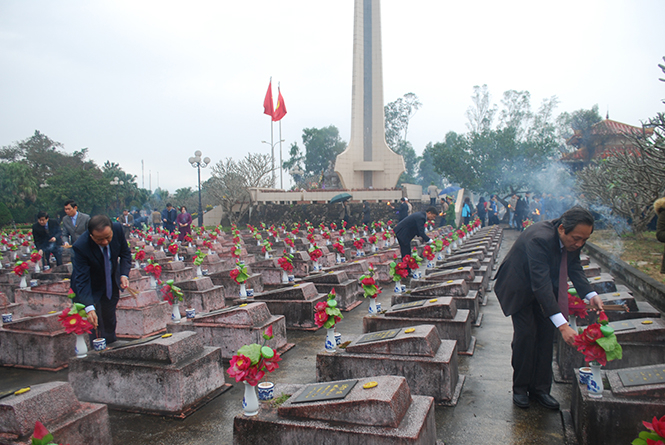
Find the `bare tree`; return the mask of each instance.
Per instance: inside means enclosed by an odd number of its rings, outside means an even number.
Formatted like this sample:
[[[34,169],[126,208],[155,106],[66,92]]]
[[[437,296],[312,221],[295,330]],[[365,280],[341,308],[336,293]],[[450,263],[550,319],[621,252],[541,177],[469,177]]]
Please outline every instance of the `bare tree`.
[[[491,105],[491,97],[487,85],[485,84],[481,87],[477,85],[473,87],[474,91],[472,98],[473,105],[467,109],[466,114],[468,121],[467,126],[470,132],[479,134],[488,131],[492,128],[494,117],[497,111],[496,105]]]
[[[238,161],[228,158],[217,163],[212,169],[212,176],[209,182],[209,192],[220,204],[232,223],[236,223],[247,214],[252,203],[249,188],[258,187],[274,187],[272,176],[273,171],[271,157],[266,154],[256,154],[248,153],[244,159]]]

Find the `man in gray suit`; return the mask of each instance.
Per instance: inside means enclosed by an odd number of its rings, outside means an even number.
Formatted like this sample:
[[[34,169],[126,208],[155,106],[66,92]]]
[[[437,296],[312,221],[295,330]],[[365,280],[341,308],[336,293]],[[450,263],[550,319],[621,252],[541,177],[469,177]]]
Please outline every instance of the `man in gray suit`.
[[[64,210],[66,214],[62,220],[63,227],[62,230],[62,239],[64,247],[68,248],[75,243],[79,236],[86,232],[90,216],[84,213],[78,212],[77,205],[74,200],[67,200],[64,205]],[[71,253],[73,261],[74,252],[72,248]]]

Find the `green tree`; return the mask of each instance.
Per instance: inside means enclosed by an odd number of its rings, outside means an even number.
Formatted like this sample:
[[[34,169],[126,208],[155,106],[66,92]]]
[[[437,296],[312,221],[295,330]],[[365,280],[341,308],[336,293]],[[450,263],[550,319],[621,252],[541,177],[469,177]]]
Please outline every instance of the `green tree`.
[[[592,159],[596,147],[603,142],[601,135],[596,134],[592,135],[592,126],[602,121],[603,119],[599,112],[598,104],[596,104],[590,109],[580,109],[571,113],[565,112],[561,113],[556,119],[556,123],[561,144],[564,144],[561,151],[571,151],[564,143],[575,134],[579,135],[579,141],[574,148],[587,147],[587,162]]]
[[[416,153],[412,145],[407,139],[409,122],[422,105],[417,96],[413,93],[408,93],[392,102],[388,103],[384,108],[385,120],[385,135],[388,146],[396,153],[402,156],[404,159],[406,170],[398,180],[397,185],[405,183],[418,183],[418,169],[421,159]]]
[[[8,208],[4,203],[0,201],[0,227],[2,227],[9,224],[13,221],[13,217],[11,212]]]
[[[422,105],[416,94],[410,92],[394,101],[389,103],[384,107],[385,121],[385,135],[387,144],[393,151],[398,152],[401,142],[407,140],[409,122]]]
[[[432,143],[430,141],[424,150],[419,166],[419,171],[418,175],[420,178],[420,183],[424,188],[433,182],[436,186],[441,186],[442,182],[441,175],[436,172],[434,166],[434,156]]]
[[[504,94],[503,106],[497,128],[492,127],[498,107],[491,104],[489,90],[485,85],[474,87],[473,104],[467,111],[469,134],[448,133],[444,141],[433,145],[431,151],[435,171],[446,176],[448,180],[470,190],[486,193],[508,192],[511,194],[522,189],[531,189],[540,187],[538,175],[551,163],[556,147],[555,129],[553,111],[557,103],[556,96],[545,100],[536,114],[531,112],[528,91],[509,91]]]
[[[339,131],[334,125],[331,125],[320,129],[314,128],[307,128],[303,129],[302,141],[305,148],[305,155],[304,164],[306,174],[317,176],[321,175],[330,165],[334,165],[336,158],[346,147],[346,143],[340,138]]]

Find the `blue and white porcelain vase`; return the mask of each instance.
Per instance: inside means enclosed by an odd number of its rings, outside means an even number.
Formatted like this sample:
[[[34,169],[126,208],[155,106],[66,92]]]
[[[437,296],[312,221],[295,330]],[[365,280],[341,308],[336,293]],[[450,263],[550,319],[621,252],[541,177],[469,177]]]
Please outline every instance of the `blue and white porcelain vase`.
[[[370,302],[368,312],[371,315],[376,315],[378,314],[378,310],[376,304],[376,298],[374,298],[370,297]]]
[[[335,353],[336,351],[336,346],[335,331],[334,326],[332,327],[327,329],[327,331],[325,343],[325,348],[326,352],[331,353]]]
[[[597,362],[591,362],[589,365],[591,369],[592,373],[591,377],[587,383],[588,394],[590,398],[601,398],[604,390],[603,380],[602,382],[601,365]]]

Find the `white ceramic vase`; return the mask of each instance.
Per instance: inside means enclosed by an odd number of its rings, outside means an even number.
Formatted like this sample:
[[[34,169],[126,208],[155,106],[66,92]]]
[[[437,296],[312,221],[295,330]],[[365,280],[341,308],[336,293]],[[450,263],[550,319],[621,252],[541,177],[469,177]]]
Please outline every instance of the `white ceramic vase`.
[[[378,310],[376,304],[376,298],[371,298],[370,296],[370,302],[368,312],[371,315],[376,315],[378,314]]]
[[[604,390],[603,380],[602,382],[601,365],[597,362],[591,362],[589,365],[592,371],[592,375],[587,384],[588,394],[590,398],[601,398]]]
[[[88,349],[87,346],[85,339],[85,334],[79,334],[81,335],[76,335],[76,342],[75,351],[78,358],[82,358],[87,356]]]
[[[27,288],[27,280],[25,275],[24,274],[21,278],[19,285],[20,288],[23,289]]]
[[[243,282],[241,283],[240,284],[240,288],[239,293],[240,299],[246,299],[247,297],[246,284],[247,283]]]
[[[178,302],[174,302],[172,306],[172,312],[171,317],[173,322],[178,323],[181,321],[181,315],[179,310],[179,306]]]
[[[245,387],[243,401],[243,414],[248,417],[257,415],[259,408],[259,403],[256,391],[256,387],[249,385],[246,381],[242,383],[244,383]]]
[[[287,284],[289,281],[287,272],[284,269],[282,272],[282,279],[281,277],[282,284]]]

